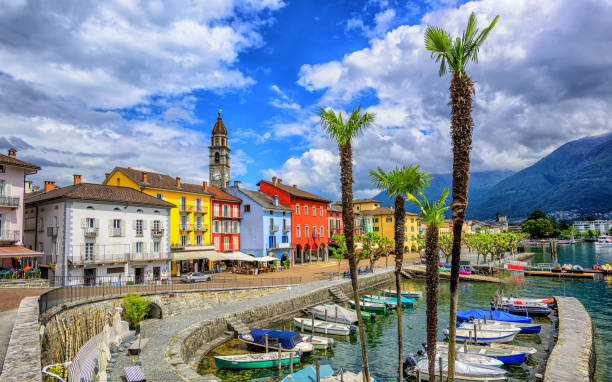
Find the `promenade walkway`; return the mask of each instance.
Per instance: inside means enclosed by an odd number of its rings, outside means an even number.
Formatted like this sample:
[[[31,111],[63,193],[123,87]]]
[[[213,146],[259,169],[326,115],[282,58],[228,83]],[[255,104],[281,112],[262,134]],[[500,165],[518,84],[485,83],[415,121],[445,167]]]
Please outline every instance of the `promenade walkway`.
[[[17,312],[17,309],[13,309],[0,312],[0,374],[1,374],[5,356],[8,346]]]

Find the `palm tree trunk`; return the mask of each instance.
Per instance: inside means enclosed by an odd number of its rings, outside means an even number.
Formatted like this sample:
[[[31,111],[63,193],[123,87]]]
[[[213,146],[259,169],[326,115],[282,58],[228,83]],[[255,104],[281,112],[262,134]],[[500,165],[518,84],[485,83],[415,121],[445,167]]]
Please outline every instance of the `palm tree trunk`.
[[[470,172],[470,157],[473,123],[471,115],[472,103],[472,95],[474,91],[473,83],[465,72],[461,77],[455,73],[451,82],[450,90],[451,100],[451,133],[453,148],[453,171],[452,194],[453,200],[451,204],[452,209],[453,237],[451,264],[450,289],[451,298],[450,303],[448,368],[448,382],[454,381],[454,376],[456,353],[455,345],[456,341],[456,316],[458,300],[458,290],[462,229],[465,218],[465,213],[467,206],[467,195]]]
[[[403,261],[403,256],[405,237],[405,202],[404,197],[399,193],[395,198],[395,210],[394,214],[395,222],[394,228],[395,248],[395,275],[397,304],[398,326],[398,369],[399,377],[398,381],[403,381],[403,347],[402,324],[401,281],[401,269]]]
[[[428,371],[430,376],[435,375],[435,362],[437,335],[438,315],[439,274],[438,261],[439,263],[438,232],[438,227],[432,224],[427,227],[426,236],[426,246],[425,250],[426,264],[426,285],[427,289],[426,294],[427,310],[426,308],[427,326],[427,341]]]
[[[357,276],[357,268],[355,259],[354,240],[353,231],[354,233],[354,216],[352,203],[353,195],[352,186],[353,182],[352,165],[352,148],[349,140],[344,147],[339,145],[341,175],[342,207],[343,230],[345,236],[351,281],[353,292],[353,298],[355,302],[355,308],[358,320],[359,333],[363,363],[363,371],[364,381],[370,381],[369,369],[367,355],[363,320],[361,316],[361,309],[359,299],[359,290]]]

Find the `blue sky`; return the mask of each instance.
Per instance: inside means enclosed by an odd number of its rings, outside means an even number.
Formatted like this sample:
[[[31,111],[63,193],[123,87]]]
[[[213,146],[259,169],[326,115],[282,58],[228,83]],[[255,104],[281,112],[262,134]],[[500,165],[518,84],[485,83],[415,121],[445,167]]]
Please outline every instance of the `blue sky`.
[[[464,27],[470,12],[476,12],[482,26],[499,13],[501,19],[482,49],[480,63],[467,69],[477,84],[474,107],[473,171],[518,170],[534,162],[568,140],[612,131],[610,110],[612,73],[609,27],[612,7],[610,1],[543,1],[513,0],[458,2],[449,0],[405,1],[330,1],[237,0],[196,2],[187,0],[177,2],[117,0],[91,4],[79,1],[56,2],[4,0],[0,11],[0,149],[16,146],[19,156],[44,167],[33,179],[37,184],[48,179],[69,184],[73,173],[83,174],[85,181],[98,182],[113,166],[128,166],[166,173],[197,183],[208,178],[208,144],[219,106],[228,131],[232,150],[232,179],[251,184],[274,175],[335,200],[339,197],[337,148],[320,130],[316,113],[319,105],[346,112],[359,105],[377,114],[376,125],[354,142],[356,196],[376,195],[367,178],[368,170],[377,166],[387,168],[414,163],[433,173],[450,172],[448,77],[441,78],[423,45],[423,31],[428,24],[440,25],[454,34]]]

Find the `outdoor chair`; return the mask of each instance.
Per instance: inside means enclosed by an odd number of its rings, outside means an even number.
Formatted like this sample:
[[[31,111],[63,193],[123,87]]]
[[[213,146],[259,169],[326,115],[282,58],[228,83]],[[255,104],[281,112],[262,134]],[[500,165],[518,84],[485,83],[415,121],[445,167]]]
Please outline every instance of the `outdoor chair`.
[[[144,374],[142,370],[139,366],[133,366],[131,367],[125,367],[124,370],[124,375],[127,381],[128,382],[146,382],[146,380]]]

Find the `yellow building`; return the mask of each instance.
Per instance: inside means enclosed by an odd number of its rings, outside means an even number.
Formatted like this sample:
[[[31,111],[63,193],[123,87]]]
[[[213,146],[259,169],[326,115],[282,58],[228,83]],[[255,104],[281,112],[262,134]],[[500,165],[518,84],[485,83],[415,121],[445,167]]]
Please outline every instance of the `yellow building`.
[[[385,207],[380,207],[369,210],[362,210],[361,215],[371,215],[373,218],[373,232],[381,236],[389,238],[390,240],[394,240],[395,236],[394,221],[394,209]],[[406,211],[405,232],[405,248],[412,249],[416,244],[416,239],[418,235],[418,222],[417,215]]]
[[[180,177],[173,178],[168,175],[138,170],[131,168],[116,167],[106,177],[104,184],[109,185],[127,187],[139,190],[144,193],[174,204],[178,207],[171,209],[170,218],[170,240],[173,257],[172,266],[172,275],[178,275],[182,272],[202,270],[206,266],[205,259],[214,260],[216,252],[211,244],[211,201],[213,194],[207,190],[207,182],[203,181],[202,185],[182,183]]]
[[[355,199],[357,200],[353,200],[353,208],[354,212],[359,212],[367,210],[373,210],[381,206],[381,202],[371,199]]]
[[[442,235],[451,235],[452,233],[452,220],[450,219],[445,219],[439,228],[439,234]]]

